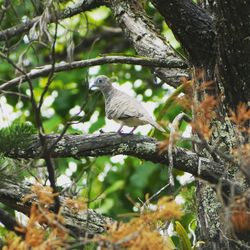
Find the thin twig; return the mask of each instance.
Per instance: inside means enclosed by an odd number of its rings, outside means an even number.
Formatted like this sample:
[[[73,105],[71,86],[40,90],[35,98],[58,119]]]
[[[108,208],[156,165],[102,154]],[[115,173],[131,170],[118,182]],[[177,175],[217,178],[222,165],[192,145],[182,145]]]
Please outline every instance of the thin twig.
[[[17,92],[12,91],[8,91],[2,90],[0,95],[12,95],[24,98],[30,100],[30,97],[24,94]]]
[[[143,208],[148,204],[161,193],[166,189],[169,187],[170,183],[167,184],[160,189],[154,194],[149,198],[142,204],[141,209],[145,209]]]
[[[60,12],[56,12],[56,16],[57,16],[59,20],[65,19],[71,17],[80,13],[91,9],[99,6],[102,4],[102,0],[92,0],[88,1],[79,1],[79,3],[75,5],[66,8],[62,11]],[[24,23],[8,28],[7,29],[0,32],[0,41],[2,41],[10,39],[11,37],[20,35],[30,30],[33,26],[41,17],[42,16],[38,16]],[[55,19],[53,14],[50,18],[49,23],[57,22],[57,18],[56,17]]]
[[[173,168],[174,167],[173,160],[173,150],[174,146],[175,138],[177,132],[176,131],[178,128],[180,123],[184,118],[185,120],[187,116],[186,114],[182,112],[176,116],[171,124],[169,124],[170,131],[169,138],[168,150],[169,164],[168,172],[169,174],[169,182],[172,187],[174,186]]]
[[[10,3],[10,0],[5,0],[1,7],[2,11],[1,9],[0,16],[0,24],[1,24],[5,16],[6,12],[9,7]]]
[[[54,192],[56,193],[55,176],[53,168],[53,164],[50,158],[46,152],[47,152],[46,143],[46,138],[44,135],[44,131],[40,113],[37,105],[35,99],[34,94],[33,85],[29,76],[9,58],[2,53],[0,51],[0,56],[4,59],[10,64],[17,70],[22,73],[25,77],[27,79],[30,91],[30,99],[34,113],[36,125],[38,129],[39,138],[42,146],[41,155],[43,155],[48,169],[49,174],[49,178],[51,186],[52,187]],[[55,204],[55,211],[59,213],[60,203],[58,196],[54,196]]]
[[[57,193],[56,180],[54,166],[50,154],[51,151],[47,146],[46,136],[45,138],[44,134],[39,132],[39,136],[42,144],[43,145],[44,157],[47,168],[49,181],[54,193],[56,194]],[[40,117],[42,104],[43,104],[44,98],[52,82],[54,74],[55,62],[55,45],[57,37],[57,34],[58,24],[56,21],[55,26],[54,37],[51,50],[51,59],[52,57],[51,69],[46,85],[41,95],[39,103],[38,103],[36,111],[39,117]],[[55,212],[58,213],[60,208],[60,201],[58,195],[56,195],[55,197],[54,195],[55,207]],[[44,132],[43,128],[42,131]],[[53,8],[53,3],[52,6]],[[41,124],[42,126],[42,121]]]

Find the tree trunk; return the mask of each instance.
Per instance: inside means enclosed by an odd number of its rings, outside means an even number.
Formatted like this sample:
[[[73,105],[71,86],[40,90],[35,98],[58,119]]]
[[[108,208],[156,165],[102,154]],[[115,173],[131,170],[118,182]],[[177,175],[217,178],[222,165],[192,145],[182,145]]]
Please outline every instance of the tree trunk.
[[[233,123],[228,119],[229,109],[236,110],[239,103],[243,102],[246,103],[250,101],[250,80],[249,75],[250,69],[249,56],[250,46],[249,39],[250,3],[242,0],[238,1],[217,1],[217,6],[214,1],[200,1],[200,7],[196,5],[189,0],[182,1],[174,0],[169,1],[157,0],[152,1],[156,7],[163,16],[175,35],[189,55],[189,60],[196,68],[194,75],[194,94],[196,105],[198,105],[205,99],[207,95],[216,97],[218,104],[215,110],[216,117],[211,124],[213,132],[212,136],[208,142],[210,146],[216,145],[218,150],[228,154],[238,145],[242,143],[237,136],[239,134]],[[220,197],[220,186],[217,190],[217,195],[211,187],[203,182],[197,181],[197,188],[196,192],[197,196],[198,218],[198,239],[205,242],[200,249],[245,249],[244,243],[236,240],[231,240],[232,236],[232,226],[226,218],[225,212],[234,195],[232,191],[226,205]],[[243,187],[244,179],[239,168],[230,162],[214,154],[199,146],[196,151],[217,162],[223,162],[226,176],[237,182]],[[201,91],[201,85],[212,80],[214,83],[213,88]],[[212,12],[216,14],[216,19],[212,16]],[[202,71],[202,76],[196,73]]]

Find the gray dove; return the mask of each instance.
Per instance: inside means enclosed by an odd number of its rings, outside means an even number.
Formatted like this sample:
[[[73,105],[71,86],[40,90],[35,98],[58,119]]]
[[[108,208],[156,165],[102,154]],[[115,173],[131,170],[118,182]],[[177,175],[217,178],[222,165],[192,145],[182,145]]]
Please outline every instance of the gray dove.
[[[104,97],[105,101],[105,111],[107,119],[112,119],[117,122],[121,124],[121,126],[117,132],[121,133],[122,128],[124,125],[129,127],[133,127],[130,133],[132,134],[137,127],[141,125],[150,124],[154,127],[163,132],[166,131],[156,122],[153,119],[139,101],[112,86],[111,80],[105,75],[102,75],[95,78],[93,86],[90,88],[97,87],[101,91]]]

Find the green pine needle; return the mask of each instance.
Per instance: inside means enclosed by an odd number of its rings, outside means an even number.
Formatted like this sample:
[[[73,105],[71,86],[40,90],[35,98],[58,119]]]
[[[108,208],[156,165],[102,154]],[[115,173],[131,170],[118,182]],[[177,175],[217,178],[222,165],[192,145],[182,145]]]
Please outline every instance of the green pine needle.
[[[0,153],[4,154],[8,152],[19,147],[25,147],[29,142],[30,136],[36,132],[35,127],[28,123],[20,123],[14,122],[11,126],[4,128],[0,129]]]

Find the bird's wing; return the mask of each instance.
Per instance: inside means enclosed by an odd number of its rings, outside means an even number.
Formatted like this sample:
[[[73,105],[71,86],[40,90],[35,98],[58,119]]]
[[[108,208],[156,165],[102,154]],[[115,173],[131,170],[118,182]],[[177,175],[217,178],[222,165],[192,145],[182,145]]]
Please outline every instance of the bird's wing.
[[[119,120],[131,118],[139,118],[145,116],[143,115],[148,115],[147,111],[144,108],[136,99],[118,90],[117,90],[110,101],[106,104],[106,114],[109,119],[119,119]]]
[[[141,103],[134,98],[116,89],[115,88],[115,92],[112,93],[112,96],[106,100],[105,106],[107,118],[111,119],[120,120],[124,120],[132,118],[138,118],[141,122],[145,122],[152,125],[153,126],[159,130],[163,132],[165,132],[165,130],[156,122],[153,119],[146,110]]]

